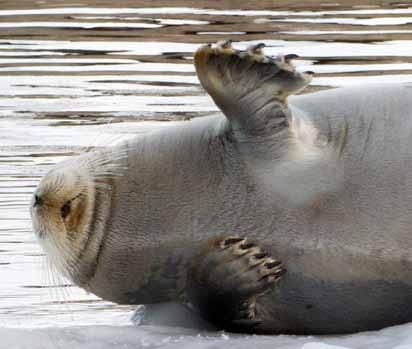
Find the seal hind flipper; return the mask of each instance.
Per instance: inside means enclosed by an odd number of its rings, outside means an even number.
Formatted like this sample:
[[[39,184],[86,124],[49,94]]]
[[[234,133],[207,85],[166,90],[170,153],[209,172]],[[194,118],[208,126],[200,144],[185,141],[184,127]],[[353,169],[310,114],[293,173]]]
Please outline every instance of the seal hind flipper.
[[[274,259],[253,243],[244,238],[233,236],[222,236],[205,241],[202,245],[198,253],[193,260],[188,270],[187,297],[190,303],[197,308],[203,317],[218,328],[236,332],[253,332],[254,328],[261,323],[255,307],[256,299],[263,294],[277,282],[285,272],[281,262]]]
[[[239,130],[244,134],[254,136],[271,135],[287,128],[288,124],[288,113],[285,99],[290,95],[298,92],[310,83],[313,72],[300,73],[296,71],[291,62],[297,55],[288,55],[277,58],[266,57],[263,53],[264,44],[251,45],[245,52],[232,49],[231,41],[220,41],[215,46],[207,45],[199,48],[195,54],[194,61],[198,77],[203,87],[211,96],[217,105],[223,112],[235,130]]]

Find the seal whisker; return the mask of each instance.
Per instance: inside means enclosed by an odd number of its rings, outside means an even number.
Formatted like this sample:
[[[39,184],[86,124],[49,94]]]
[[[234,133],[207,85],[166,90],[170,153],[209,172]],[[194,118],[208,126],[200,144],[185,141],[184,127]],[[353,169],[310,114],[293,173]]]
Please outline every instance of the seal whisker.
[[[50,292],[50,296],[55,299],[59,300],[62,295],[63,300],[66,300],[66,295],[62,293],[58,292],[60,291],[59,285],[61,284],[60,279],[61,278],[59,270],[57,269],[55,265],[52,261],[49,255],[45,255],[47,256],[44,256],[44,265],[46,270],[47,278],[48,291]]]
[[[69,276],[74,272],[78,271],[80,261],[79,261],[77,256],[74,253],[70,246],[60,239],[56,238],[56,234],[49,234],[52,241],[52,246],[48,246],[46,247],[51,257],[52,261],[60,271]]]

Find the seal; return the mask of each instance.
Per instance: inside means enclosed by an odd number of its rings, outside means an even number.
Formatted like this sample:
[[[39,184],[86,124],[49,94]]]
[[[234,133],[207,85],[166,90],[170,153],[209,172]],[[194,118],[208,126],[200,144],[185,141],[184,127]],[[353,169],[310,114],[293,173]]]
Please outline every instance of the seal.
[[[60,163],[41,180],[33,196],[31,211],[34,230],[46,253],[59,270],[76,284],[107,300],[123,304],[154,304],[164,302],[188,304],[215,327],[237,332],[315,334],[346,333],[379,328],[412,321],[412,241],[409,230],[412,224],[412,89],[410,85],[395,84],[344,88],[293,96],[310,83],[313,72],[298,72],[292,62],[296,55],[268,57],[263,54],[263,43],[253,46],[244,51],[235,50],[229,40],[199,48],[193,59],[200,83],[223,113],[198,119],[129,140],[113,148],[87,153]]]

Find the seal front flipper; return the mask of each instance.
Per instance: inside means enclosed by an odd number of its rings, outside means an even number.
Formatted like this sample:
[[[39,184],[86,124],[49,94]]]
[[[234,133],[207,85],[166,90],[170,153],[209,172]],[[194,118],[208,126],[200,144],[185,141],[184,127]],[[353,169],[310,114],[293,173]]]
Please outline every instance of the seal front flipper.
[[[254,332],[254,328],[261,322],[255,308],[256,300],[276,283],[285,272],[280,261],[275,260],[259,247],[246,239],[234,236],[221,236],[209,240],[203,243],[188,269],[187,296],[190,303],[200,312],[201,316],[218,328],[236,332]]]
[[[293,54],[274,58],[263,55],[263,44],[252,46],[245,51],[237,51],[232,48],[230,40],[212,45],[204,46],[197,50],[194,60],[199,80],[229,121],[228,132],[234,134],[231,138],[239,151],[250,165],[249,169],[262,185],[265,191],[274,193],[276,197],[289,204],[296,206],[320,207],[318,203],[327,200],[329,194],[340,190],[344,179],[343,164],[343,151],[346,144],[348,129],[345,120],[332,128],[319,129],[312,118],[297,108],[289,109],[286,97],[303,89],[311,80],[313,72],[298,72],[291,62],[297,56]]]
[[[262,50],[265,44],[259,44],[249,47],[244,53],[233,49],[230,41],[221,41],[214,46],[208,45],[199,48],[195,54],[194,61],[198,77],[202,85],[225,115],[230,122],[232,128],[240,133],[239,137],[244,136],[260,136],[271,135],[288,129],[288,111],[285,99],[290,95],[298,92],[310,83],[313,72],[300,73],[296,71],[291,62],[298,55],[288,55],[276,58],[264,56]]]

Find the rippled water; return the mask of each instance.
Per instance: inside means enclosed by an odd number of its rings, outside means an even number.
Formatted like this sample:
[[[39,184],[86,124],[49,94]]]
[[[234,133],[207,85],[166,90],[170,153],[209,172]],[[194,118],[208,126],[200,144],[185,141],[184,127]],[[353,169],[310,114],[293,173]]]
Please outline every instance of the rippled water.
[[[370,0],[365,7],[351,7],[342,3],[318,8],[272,9],[267,8],[231,9],[232,2],[221,1],[218,8],[193,8],[192,1],[185,7],[152,7],[152,2],[143,2],[142,7],[130,8],[121,1],[113,2],[115,7],[93,7],[93,2],[78,1],[74,4],[45,1],[37,2],[21,1],[17,9],[13,2],[1,1],[0,6],[0,279],[0,326],[15,327],[35,327],[77,324],[103,324],[120,325],[129,323],[131,308],[112,305],[69,285],[65,281],[47,273],[41,252],[31,231],[28,203],[37,182],[51,164],[83,151],[88,147],[106,145],[158,127],[167,127],[173,122],[190,122],[191,118],[204,116],[217,110],[211,100],[199,87],[192,63],[193,52],[202,43],[231,38],[242,48],[253,42],[263,41],[267,44],[266,54],[297,53],[301,57],[297,62],[299,69],[315,71],[316,75],[308,91],[361,83],[412,81],[412,8],[402,3],[390,8],[376,7]]]

